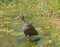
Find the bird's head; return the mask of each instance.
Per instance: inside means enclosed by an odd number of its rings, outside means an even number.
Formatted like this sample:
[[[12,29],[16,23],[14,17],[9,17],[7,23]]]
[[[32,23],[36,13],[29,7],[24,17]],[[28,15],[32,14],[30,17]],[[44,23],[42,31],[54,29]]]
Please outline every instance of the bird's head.
[[[23,14],[19,14],[15,19],[23,18],[22,19],[23,22],[24,20],[24,15]]]
[[[23,22],[25,22],[24,17],[24,15],[20,13],[15,19],[17,19],[21,18]]]

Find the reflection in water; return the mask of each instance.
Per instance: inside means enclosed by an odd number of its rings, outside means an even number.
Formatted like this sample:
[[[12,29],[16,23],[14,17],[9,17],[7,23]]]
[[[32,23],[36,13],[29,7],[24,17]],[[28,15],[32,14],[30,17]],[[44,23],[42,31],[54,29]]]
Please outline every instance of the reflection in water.
[[[31,42],[25,39],[27,38],[23,37],[17,37],[17,39],[18,47],[40,47],[40,40],[38,41]]]

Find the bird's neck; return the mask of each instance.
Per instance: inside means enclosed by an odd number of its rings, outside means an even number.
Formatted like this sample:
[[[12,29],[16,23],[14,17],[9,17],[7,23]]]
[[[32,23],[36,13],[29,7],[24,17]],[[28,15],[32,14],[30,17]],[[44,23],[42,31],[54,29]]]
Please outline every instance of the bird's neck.
[[[24,16],[22,16],[22,23],[25,23]]]
[[[22,23],[25,23],[25,20],[22,20]]]

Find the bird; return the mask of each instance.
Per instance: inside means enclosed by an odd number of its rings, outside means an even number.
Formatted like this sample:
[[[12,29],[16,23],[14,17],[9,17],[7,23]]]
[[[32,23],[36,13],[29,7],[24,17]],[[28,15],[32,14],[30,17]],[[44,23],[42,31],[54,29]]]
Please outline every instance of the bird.
[[[24,18],[25,18],[23,14],[19,14],[16,18],[17,19],[21,17],[22,21],[23,33],[24,31],[25,37],[29,37],[30,39],[31,42],[31,36],[38,35],[38,32],[37,31],[31,23],[27,23]]]

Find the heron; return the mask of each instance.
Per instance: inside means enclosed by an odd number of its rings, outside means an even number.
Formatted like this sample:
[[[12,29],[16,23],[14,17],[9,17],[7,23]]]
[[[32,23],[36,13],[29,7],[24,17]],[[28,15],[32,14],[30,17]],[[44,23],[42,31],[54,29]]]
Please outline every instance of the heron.
[[[22,25],[25,36],[25,37],[29,37],[31,41],[31,36],[38,35],[38,32],[37,31],[31,23],[27,23],[24,18],[25,18],[23,14],[19,14],[16,18],[16,19],[21,18],[22,20]]]

